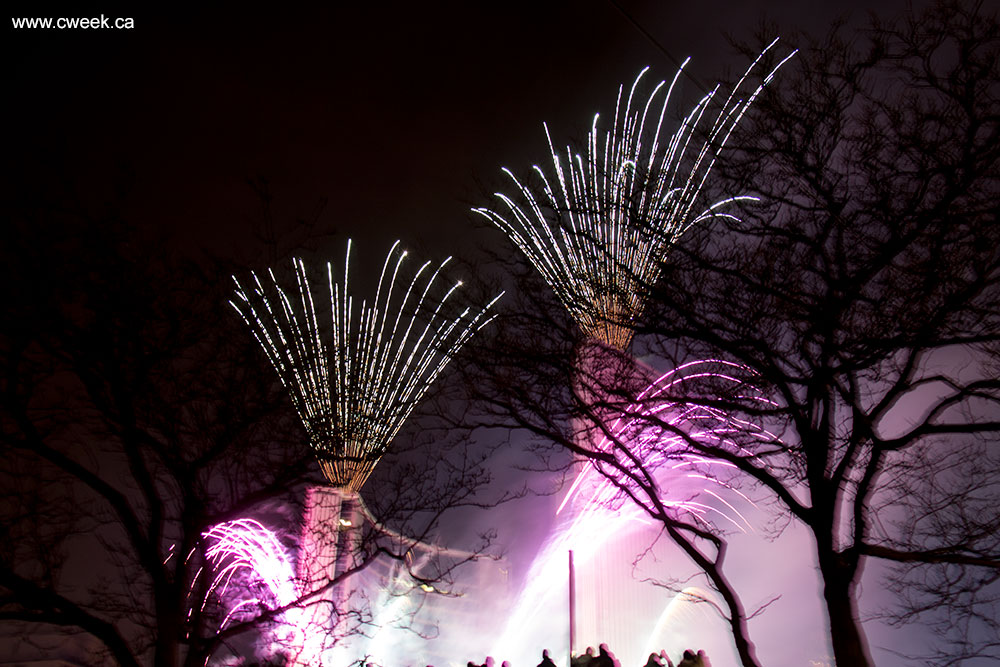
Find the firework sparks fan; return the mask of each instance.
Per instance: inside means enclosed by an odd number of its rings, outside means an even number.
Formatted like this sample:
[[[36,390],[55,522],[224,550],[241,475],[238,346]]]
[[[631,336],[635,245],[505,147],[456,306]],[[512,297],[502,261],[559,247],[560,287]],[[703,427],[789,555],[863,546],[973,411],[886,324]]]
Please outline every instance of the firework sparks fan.
[[[462,282],[457,282],[438,296],[442,272],[451,257],[435,268],[427,261],[407,280],[404,265],[407,254],[396,241],[385,258],[374,299],[358,301],[350,294],[349,271],[351,245],[348,241],[343,278],[335,278],[333,265],[327,263],[326,290],[330,305],[329,310],[318,308],[303,260],[293,260],[297,288],[286,292],[270,270],[266,282],[253,273],[247,286],[236,280],[236,298],[231,302],[255,335],[291,396],[327,479],[332,485],[355,493],[361,488],[390,443],[429,386],[471,336],[493,318],[486,313],[500,296],[478,311],[468,307],[452,316],[449,301]],[[326,336],[323,331],[328,321],[331,328]]]

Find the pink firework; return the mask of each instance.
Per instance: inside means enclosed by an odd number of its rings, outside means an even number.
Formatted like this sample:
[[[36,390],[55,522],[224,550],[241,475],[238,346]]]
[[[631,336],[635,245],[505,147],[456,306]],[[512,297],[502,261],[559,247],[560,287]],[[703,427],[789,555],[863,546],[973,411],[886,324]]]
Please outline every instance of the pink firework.
[[[556,513],[562,515],[558,526],[532,564],[498,648],[534,636],[535,628],[549,628],[551,615],[564,607],[566,590],[556,583],[567,579],[567,552],[572,550],[577,569],[577,633],[578,651],[596,636],[614,642],[621,655],[641,661],[641,651],[655,636],[639,636],[642,631],[630,623],[616,635],[615,618],[630,618],[643,595],[642,583],[634,578],[636,554],[649,548],[649,540],[656,540],[657,524],[642,508],[651,502],[650,493],[669,511],[688,516],[705,527],[721,522],[746,532],[751,526],[739,508],[752,506],[752,501],[725,480],[725,472],[733,465],[698,453],[699,445],[750,457],[760,449],[755,444],[777,443],[776,435],[723,409],[726,404],[766,410],[772,403],[741,379],[748,371],[736,363],[705,359],[682,365],[649,383],[616,417],[603,416],[606,424],[584,429],[578,443],[614,457],[614,462],[586,459]],[[583,398],[598,414],[615,401],[591,393],[607,379],[598,377],[596,383],[585,385]],[[606,369],[610,358],[602,355],[600,364],[584,364]],[[582,372],[588,379],[601,372]]]
[[[267,613],[284,610],[275,615],[269,643],[271,651],[281,647],[294,652],[303,644],[302,610],[294,606],[301,596],[296,578],[294,565],[274,533],[253,519],[239,519],[214,526],[202,535],[211,543],[206,553],[214,572],[208,594],[226,602],[228,610],[220,629],[224,629],[233,623],[252,621]]]
[[[774,404],[736,376],[748,370],[735,363],[719,360],[700,360],[684,364],[664,374],[648,386],[610,426],[609,435],[598,438],[596,450],[614,456],[614,463],[592,458],[579,473],[556,513],[561,512],[572,500],[579,509],[574,524],[587,524],[592,513],[613,514],[637,520],[642,517],[641,509],[634,503],[623,502],[628,492],[638,492],[636,478],[649,475],[659,499],[665,507],[689,513],[702,523],[705,513],[714,512],[741,530],[749,524],[739,511],[712,488],[725,489],[750,502],[742,493],[711,473],[711,469],[734,468],[733,464],[698,453],[698,446],[721,448],[742,456],[752,455],[751,442],[776,442],[774,434],[713,404],[721,403],[722,394],[738,393],[727,401],[763,407]],[[715,500],[710,504],[672,494],[671,489],[677,487],[691,488],[693,480],[698,495],[704,493]],[[719,399],[701,401],[677,397],[697,395],[700,384],[712,384]]]

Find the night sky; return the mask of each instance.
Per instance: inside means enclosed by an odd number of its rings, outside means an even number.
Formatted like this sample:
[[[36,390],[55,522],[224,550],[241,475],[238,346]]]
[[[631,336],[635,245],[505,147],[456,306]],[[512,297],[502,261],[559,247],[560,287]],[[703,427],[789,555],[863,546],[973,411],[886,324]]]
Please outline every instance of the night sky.
[[[546,158],[542,122],[547,120],[558,142],[583,137],[595,111],[610,115],[619,82],[629,82],[647,64],[656,80],[672,77],[678,61],[693,57],[682,93],[689,97],[744,64],[727,42],[725,34],[748,37],[765,16],[789,33],[795,29],[820,30],[839,14],[863,21],[870,5],[854,1],[812,10],[795,1],[772,2],[748,9],[747,3],[613,2],[586,1],[569,3],[463,3],[445,7],[411,4],[264,12],[233,6],[223,9],[135,14],[134,30],[8,30],[7,159],[15,177],[6,185],[18,199],[71,200],[94,212],[112,211],[136,228],[166,232],[180,247],[226,253],[230,247],[253,247],[260,202],[246,181],[266,178],[277,220],[312,219],[324,201],[317,228],[340,238],[331,249],[339,258],[344,237],[352,236],[378,259],[394,238],[424,243],[444,255],[459,251],[475,234],[469,207],[482,204],[501,181],[500,166],[522,171]],[[19,15],[47,15],[38,7]],[[503,242],[496,233],[487,242]]]

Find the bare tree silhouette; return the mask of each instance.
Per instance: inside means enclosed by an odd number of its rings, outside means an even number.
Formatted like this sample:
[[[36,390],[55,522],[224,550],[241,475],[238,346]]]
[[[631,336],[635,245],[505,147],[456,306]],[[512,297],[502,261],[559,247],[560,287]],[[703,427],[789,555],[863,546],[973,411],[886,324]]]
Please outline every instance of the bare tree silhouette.
[[[730,142],[730,156],[715,166],[725,195],[757,195],[761,203],[689,230],[662,260],[662,280],[641,286],[648,296],[643,317],[635,319],[631,355],[607,354],[589,378],[599,390],[580,390],[578,358],[580,335],[527,270],[517,274],[522,289],[519,306],[502,321],[487,361],[471,371],[485,421],[515,425],[586,460],[627,498],[662,523],[665,531],[704,572],[722,599],[745,665],[748,661],[746,619],[737,584],[725,577],[726,540],[721,531],[668,504],[668,481],[651,462],[650,444],[634,433],[651,428],[692,455],[730,467],[745,486],[771,499],[778,523],[798,522],[808,530],[816,549],[834,657],[840,665],[873,665],[858,605],[859,587],[867,562],[898,565],[891,584],[902,598],[891,615],[899,622],[919,621],[941,634],[939,653],[928,660],[996,656],[996,578],[1000,560],[996,441],[1000,426],[1000,383],[996,376],[1000,320],[1000,65],[1000,27],[982,7],[946,2],[850,36],[838,25],[823,39],[790,38],[802,51],[761,96]],[[736,384],[679,385],[668,395],[652,393],[636,377],[636,355],[670,368],[699,358],[737,364]],[[678,426],[663,405],[713,409],[753,428],[713,441]],[[615,414],[638,426],[618,431],[608,417]],[[551,225],[558,227],[566,211],[551,210]],[[760,52],[762,41],[743,48],[749,58]]]

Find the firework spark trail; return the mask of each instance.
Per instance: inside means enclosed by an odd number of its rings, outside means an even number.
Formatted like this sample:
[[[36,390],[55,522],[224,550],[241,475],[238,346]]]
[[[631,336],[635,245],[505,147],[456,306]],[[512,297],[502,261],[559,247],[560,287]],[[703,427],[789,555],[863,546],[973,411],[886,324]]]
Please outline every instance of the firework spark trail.
[[[351,294],[350,270],[351,244],[348,240],[343,276],[335,280],[334,269],[328,262],[325,285],[330,311],[318,306],[303,260],[293,260],[295,287],[286,292],[271,270],[265,282],[253,273],[246,287],[236,279],[236,298],[231,302],[257,339],[291,397],[330,486],[311,488],[306,504],[316,501],[307,513],[300,556],[299,594],[318,598],[308,611],[296,616],[298,644],[289,664],[302,665],[319,663],[332,645],[327,639],[338,623],[332,611],[350,603],[351,590],[328,583],[351,569],[359,535],[355,529],[340,530],[340,526],[351,526],[360,500],[358,492],[417,403],[462,346],[493,318],[486,314],[501,294],[479,311],[468,307],[453,316],[450,300],[462,283],[441,287],[442,275],[451,257],[435,267],[427,261],[408,278],[403,266],[408,254],[395,242],[385,257],[373,300],[357,299]],[[231,537],[226,543],[231,550],[237,544]],[[229,580],[223,570],[217,583]],[[248,605],[242,602],[231,614]]]
[[[643,105],[635,96],[648,67],[640,72],[626,96],[624,87],[620,85],[611,130],[602,133],[596,114],[586,140],[586,157],[566,147],[564,157],[554,146],[547,124],[544,128],[552,161],[552,177],[536,164],[533,168],[541,184],[536,188],[518,179],[511,170],[504,168],[522,202],[498,191],[502,212],[487,208],[473,209],[505,232],[540,272],[586,335],[624,350],[631,340],[633,321],[642,313],[645,290],[660,277],[659,257],[692,226],[712,217],[735,218],[723,208],[738,201],[757,199],[749,195],[722,199],[695,214],[698,199],[718,158],[737,125],[773,75],[794,53],[782,60],[744,100],[736,96],[768,51],[777,43],[776,39],[758,56],[714,114],[709,110],[719,96],[719,86],[704,96],[669,138],[664,126],[667,108],[686,60],[667,87],[665,80],[656,85]],[[663,92],[659,113],[654,111]],[[695,137],[702,131],[704,140]]]
[[[614,454],[615,465],[596,457],[588,457],[586,467],[578,474],[558,509],[558,515],[572,499],[581,508],[577,520],[584,521],[587,513],[613,507],[637,519],[642,513],[634,504],[624,502],[625,488],[636,491],[636,481],[632,478],[648,473],[655,484],[652,488],[667,508],[688,512],[700,522],[707,523],[702,517],[707,511],[715,512],[743,531],[742,524],[751,527],[734,506],[706,486],[703,491],[731,509],[733,515],[696,500],[664,497],[662,491],[680,476],[712,483],[749,501],[741,492],[699,469],[715,467],[734,468],[733,464],[700,454],[692,446],[693,442],[716,448],[725,447],[743,456],[754,456],[748,445],[738,442],[738,437],[747,437],[753,442],[778,442],[777,436],[760,426],[736,417],[710,404],[722,398],[700,402],[691,398],[676,398],[678,389],[688,396],[697,395],[685,387],[704,381],[724,384],[732,390],[748,391],[734,398],[751,406],[774,406],[772,402],[734,375],[750,371],[738,364],[721,360],[699,360],[684,364],[664,374],[649,385],[610,427],[610,437],[601,437],[597,443],[597,451]],[[695,471],[683,473],[688,467]]]
[[[753,529],[749,521],[730,499],[753,506],[753,501],[711,471],[732,468],[732,464],[698,454],[691,446],[694,442],[752,457],[753,443],[779,443],[777,435],[710,404],[728,395],[750,407],[766,408],[775,405],[737,376],[749,370],[737,364],[718,360],[700,360],[680,365],[650,383],[609,427],[609,436],[595,438],[597,450],[615,455],[615,464],[588,458],[556,512],[567,518],[534,560],[499,647],[531,634],[533,627],[544,625],[545,615],[551,613],[553,583],[566,579],[566,552],[572,550],[578,567],[587,567],[613,541],[620,541],[641,525],[657,525],[640,506],[628,498],[623,486],[641,499],[643,495],[632,476],[641,477],[648,472],[653,483],[650,489],[667,510],[687,517],[710,529],[713,517],[743,532]],[[718,386],[717,399],[699,402],[692,397],[704,394],[702,383]],[[626,448],[632,456],[623,455]]]
[[[736,220],[729,206],[757,198],[749,196],[729,197],[702,207],[699,201],[716,161],[750,106],[791,54],[770,70],[744,100],[737,96],[775,41],[758,56],[724,101],[718,86],[698,102],[671,136],[665,129],[666,112],[685,61],[669,85],[661,81],[643,102],[636,95],[647,69],[641,72],[628,91],[620,86],[610,130],[602,130],[595,115],[582,156],[570,148],[557,151],[548,126],[544,126],[552,164],[550,173],[535,165],[536,186],[520,179],[509,169],[503,169],[514,185],[514,196],[497,192],[498,209],[475,209],[503,231],[543,276],[586,337],[620,350],[627,349],[648,288],[658,282],[662,254],[694,225],[716,216]],[[573,516],[552,536],[535,561],[505,634],[505,641],[516,641],[544,620],[540,615],[554,582],[565,576],[565,552],[571,548],[583,561],[594,555],[612,534],[618,534],[644,515],[636,504],[626,502],[625,489],[635,489],[628,474],[656,473],[652,490],[668,508],[706,525],[708,513],[718,513],[741,529],[746,522],[735,507],[709,487],[727,488],[716,476],[703,472],[721,464],[690,453],[689,442],[721,443],[737,440],[736,433],[750,433],[767,440],[770,434],[710,406],[692,406],[670,400],[669,391],[693,366],[676,369],[650,385],[623,414],[609,407],[614,396],[633,393],[634,372],[597,348],[582,356],[574,391],[594,420],[593,428],[623,441],[638,461],[623,458],[623,449],[600,437],[595,446],[615,455],[618,467],[596,461],[586,462],[564,503],[574,499]],[[687,499],[675,495],[679,478],[696,481],[697,493]],[[721,373],[715,381],[736,381]],[[674,491],[664,499],[661,489]],[[600,394],[610,387],[611,397]]]
[[[275,534],[256,520],[246,518],[219,524],[203,533],[211,578],[201,608],[213,599],[221,603],[227,613],[219,626],[220,632],[234,623],[252,623],[268,612],[277,612],[259,648],[270,657],[283,652],[297,664],[349,664],[361,655],[378,656],[385,665],[397,656],[395,645],[408,633],[428,594],[454,596],[449,592],[429,585],[420,578],[421,571],[441,557],[453,562],[474,560],[472,553],[419,543],[388,528],[374,524],[378,533],[395,545],[392,550],[406,552],[405,563],[391,559],[382,562],[382,567],[367,568],[359,574],[361,582],[358,589],[371,604],[372,619],[366,622],[364,635],[351,633],[357,644],[354,648],[327,641],[329,628],[316,626],[313,607],[324,607],[326,602],[310,588],[310,580],[296,576],[292,557]],[[363,507],[360,514],[369,522],[375,521]],[[310,558],[299,546],[299,559]],[[193,583],[189,596],[196,590]]]
[[[253,621],[263,613],[288,607],[284,612],[276,617],[273,637],[276,644],[287,648],[303,644],[304,628],[302,610],[293,606],[301,597],[293,563],[275,534],[254,519],[240,519],[216,525],[202,535],[210,543],[206,553],[213,572],[205,602],[212,597],[227,602],[228,611],[219,628],[224,630],[232,621]]]
[[[385,258],[374,301],[362,300],[358,310],[350,292],[349,273],[351,244],[348,240],[343,279],[335,282],[333,265],[327,264],[327,289],[330,301],[331,345],[325,344],[321,319],[302,259],[293,260],[297,292],[286,293],[270,270],[268,290],[255,273],[247,288],[235,278],[237,299],[230,301],[254,334],[290,394],[326,476],[333,485],[357,492],[426,390],[468,339],[493,318],[486,314],[502,293],[478,312],[468,307],[455,317],[444,314],[447,303],[462,282],[455,283],[438,299],[432,296],[449,258],[430,271],[430,261],[420,266],[404,289],[400,276],[407,253],[394,244]]]

